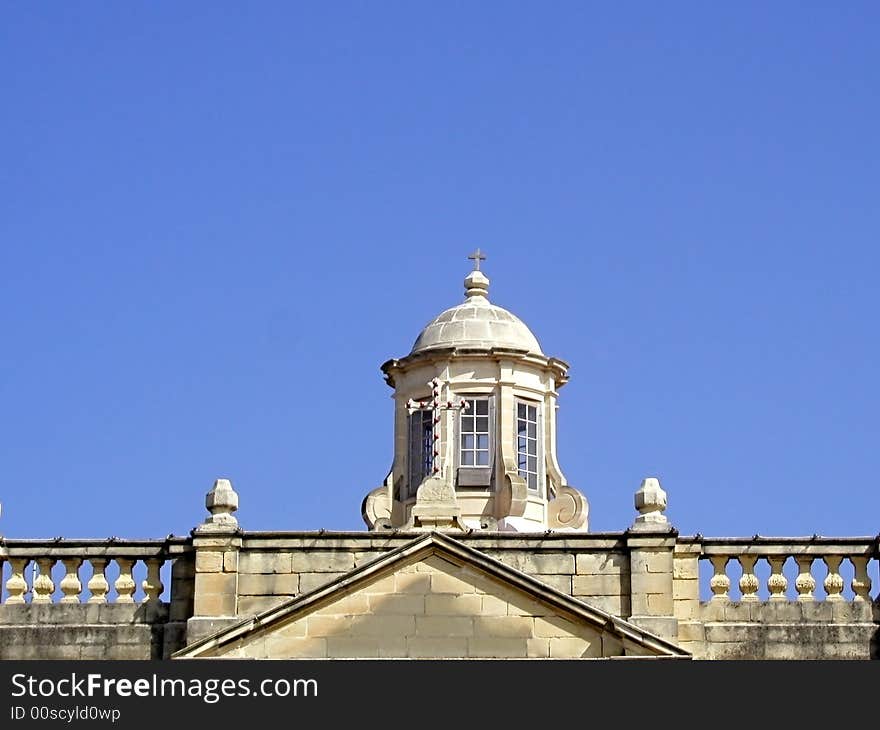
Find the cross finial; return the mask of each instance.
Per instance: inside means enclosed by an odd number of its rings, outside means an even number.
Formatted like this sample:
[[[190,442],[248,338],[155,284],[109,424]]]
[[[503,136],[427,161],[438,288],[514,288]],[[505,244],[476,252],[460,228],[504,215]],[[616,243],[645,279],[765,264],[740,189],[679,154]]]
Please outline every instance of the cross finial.
[[[468,259],[474,261],[474,271],[480,271],[480,262],[486,260],[486,256],[482,254],[481,250],[478,247],[475,252],[468,256]]]

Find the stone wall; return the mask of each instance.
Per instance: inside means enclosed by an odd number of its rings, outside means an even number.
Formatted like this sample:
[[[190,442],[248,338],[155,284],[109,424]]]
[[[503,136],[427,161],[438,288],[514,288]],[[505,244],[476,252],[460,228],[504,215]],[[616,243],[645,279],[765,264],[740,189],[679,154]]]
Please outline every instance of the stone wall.
[[[674,612],[678,622],[678,644],[700,659],[878,659],[880,616],[877,602],[871,597],[872,587],[866,566],[877,557],[877,538],[812,538],[678,538],[674,553]],[[714,574],[708,584],[713,598],[701,600],[699,569],[701,560],[712,564]],[[770,577],[758,579],[756,565],[760,560],[770,566]],[[852,579],[844,580],[841,562],[851,562]],[[739,564],[740,576],[733,580],[728,573],[732,564]],[[782,570],[786,564],[800,572],[788,578]],[[734,589],[741,595],[732,598]],[[820,585],[824,596],[817,595]]]
[[[744,602],[732,601],[725,592],[709,601],[701,600],[700,560],[707,561],[722,550],[729,554],[728,561],[735,561],[740,553],[759,555],[797,555],[838,565],[835,555],[845,555],[856,563],[873,558],[877,543],[870,538],[809,542],[799,539],[780,540],[764,546],[760,540],[704,540],[677,537],[673,531],[654,534],[638,532],[581,535],[488,533],[455,534],[455,539],[529,575],[558,590],[672,640],[698,658],[871,658],[877,655],[877,616],[874,602],[868,595],[870,584],[853,579],[853,586],[861,592],[850,600],[835,594],[828,600],[818,600],[811,594],[792,598],[776,594],[773,601],[757,600],[757,592]],[[309,592],[407,542],[418,533],[242,533],[237,547],[236,605],[227,602],[225,609],[232,612],[190,622],[190,641],[237,619],[275,606],[288,599]],[[231,557],[222,557],[219,547],[204,547],[213,553],[200,563],[221,574]],[[824,581],[835,591],[839,576],[830,570]],[[739,579],[747,591],[752,589],[749,576]],[[754,565],[755,558],[741,557],[744,565]]]
[[[547,606],[512,589],[497,585],[483,575],[433,555],[423,562],[407,566],[298,620],[285,622],[280,629],[249,638],[223,652],[222,656],[243,658],[312,657],[389,657],[432,658],[487,657],[578,658],[620,655],[624,652],[621,640],[555,615]]]
[[[401,533],[393,537],[377,537],[377,533],[355,533],[323,536],[268,533],[248,533],[243,537],[238,560],[239,566],[236,615],[249,615],[272,607],[286,599],[311,591],[413,539],[413,534]],[[630,612],[629,561],[625,540],[619,535],[599,535],[587,537],[550,537],[543,535],[530,537],[516,535],[480,536],[455,535],[455,539],[532,576],[568,595],[583,598],[593,605],[616,615],[628,616]],[[218,552],[205,561],[219,567]]]
[[[702,605],[702,623],[693,625],[690,637],[699,658],[714,659],[877,659],[878,617],[875,606],[844,601],[833,603],[828,601],[779,603],[752,603],[732,602],[725,605],[709,601]]]
[[[668,530],[654,534],[635,532],[577,535],[562,533],[454,533],[451,537],[562,592],[674,642],[700,659],[755,659],[878,658],[880,616],[867,566],[877,564],[877,538],[758,538],[724,539],[683,538]],[[382,532],[261,533],[232,530],[225,533],[199,533],[172,541],[84,542],[0,541],[0,562],[5,563],[3,603],[0,607],[0,658],[162,658],[214,631],[313,590],[404,545],[422,533]],[[156,566],[173,561],[169,586],[162,586]],[[131,565],[142,561],[147,579],[135,586]],[[711,566],[714,574],[701,578],[701,566]],[[106,564],[119,563],[111,578]],[[770,565],[770,578],[757,578]],[[713,597],[704,601],[707,586]]]
[[[0,606],[0,659],[163,659],[185,645],[187,620],[193,615],[194,559],[188,538],[179,538],[173,541],[0,541],[0,569],[6,562],[3,602]],[[170,586],[162,585],[161,566],[171,561]],[[138,574],[134,569],[140,560],[143,566]],[[114,562],[116,572],[111,575],[109,568]],[[143,581],[135,580],[135,575],[143,576]]]
[[[142,606],[129,604],[79,604],[75,605],[46,605],[0,606],[0,659],[162,659],[178,646],[185,623],[168,624],[168,607],[164,603],[154,611]],[[166,629],[169,645],[166,650]],[[176,633],[177,641],[171,635]]]

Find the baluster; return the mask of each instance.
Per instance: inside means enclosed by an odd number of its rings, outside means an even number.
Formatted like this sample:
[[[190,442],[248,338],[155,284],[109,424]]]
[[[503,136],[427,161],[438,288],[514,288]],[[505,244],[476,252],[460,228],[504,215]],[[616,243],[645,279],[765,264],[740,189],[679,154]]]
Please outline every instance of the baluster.
[[[729,556],[719,555],[713,555],[708,558],[713,566],[714,573],[710,581],[710,588],[713,594],[712,600],[729,600],[730,579],[726,573],[726,566],[729,560]]]
[[[810,601],[814,600],[813,590],[815,589],[816,582],[811,573],[811,568],[814,558],[811,556],[794,556],[798,567],[799,573],[795,581],[795,586],[798,594],[797,601]]]
[[[133,595],[136,589],[136,584],[132,576],[132,569],[137,560],[124,558],[115,558],[116,562],[119,567],[120,571],[119,575],[114,584],[117,594],[116,603],[134,603]]]
[[[788,582],[787,578],[783,573],[783,567],[787,559],[787,556],[768,556],[768,560],[771,570],[771,574],[768,579],[768,589],[770,593],[769,600],[773,602],[788,601],[786,593]]]
[[[25,603],[25,596],[28,591],[28,585],[25,578],[26,570],[30,562],[30,558],[20,558],[14,557],[9,559],[11,567],[11,574],[5,585],[7,593],[6,604],[21,604]]]
[[[93,574],[86,585],[91,594],[88,603],[107,603],[107,595],[110,587],[106,577],[105,573],[109,560],[105,558],[91,558],[90,561],[93,570]]]
[[[164,562],[162,559],[148,559],[145,561],[147,569],[147,577],[142,583],[142,587],[145,593],[145,596],[142,602],[158,601],[164,589],[164,585],[161,581],[160,570]]]
[[[757,590],[758,592],[759,582],[757,577],[754,573],[754,567],[758,558],[752,555],[739,555],[738,560],[742,568],[742,574],[738,584],[742,594],[741,601],[758,601]]]
[[[71,558],[63,558],[62,561],[66,572],[60,583],[60,588],[64,595],[60,603],[79,603],[82,590],[82,584],[79,577],[79,570],[82,563],[82,559],[73,557]]]
[[[851,584],[854,594],[854,601],[871,601],[870,594],[872,582],[868,574],[867,569],[869,558],[864,556],[851,556],[850,559],[854,567],[854,577]]]
[[[33,596],[32,603],[36,604],[51,603],[55,587],[51,574],[52,568],[57,560],[53,558],[46,557],[42,558],[37,558],[36,562],[40,572],[33,582]]]
[[[827,568],[827,575],[823,582],[823,586],[826,592],[826,600],[833,601],[843,600],[842,592],[844,585],[844,581],[839,572],[840,565],[842,561],[842,556],[823,556],[823,560]]]

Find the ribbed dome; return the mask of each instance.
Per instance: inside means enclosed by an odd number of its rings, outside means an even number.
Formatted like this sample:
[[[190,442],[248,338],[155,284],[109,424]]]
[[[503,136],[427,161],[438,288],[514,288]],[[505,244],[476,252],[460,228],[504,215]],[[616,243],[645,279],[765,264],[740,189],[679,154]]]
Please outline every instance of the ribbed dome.
[[[411,354],[435,348],[458,347],[477,347],[481,348],[502,347],[525,350],[538,354],[543,354],[536,337],[522,321],[504,308],[491,304],[487,299],[489,279],[479,271],[472,271],[465,280],[466,300],[462,303],[444,311],[427,325],[418,336],[413,346]]]

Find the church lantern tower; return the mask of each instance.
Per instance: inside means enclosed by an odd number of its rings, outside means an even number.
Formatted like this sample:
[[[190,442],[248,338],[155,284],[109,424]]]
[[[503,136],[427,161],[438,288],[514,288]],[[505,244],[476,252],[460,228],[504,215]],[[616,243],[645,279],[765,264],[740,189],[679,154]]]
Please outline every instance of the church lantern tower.
[[[568,363],[544,354],[536,337],[518,317],[489,301],[489,280],[479,266],[484,257],[479,250],[471,256],[475,267],[464,280],[465,301],[442,312],[421,331],[408,355],[385,362],[381,368],[394,392],[394,458],[392,468],[382,485],[366,495],[361,510],[370,530],[404,529],[491,530],[522,532],[553,530],[587,531],[588,504],[585,496],[568,484],[556,457],[556,419],[558,390],[568,381]]]

